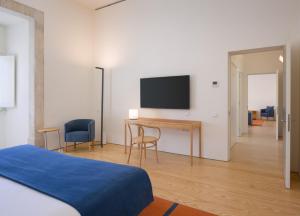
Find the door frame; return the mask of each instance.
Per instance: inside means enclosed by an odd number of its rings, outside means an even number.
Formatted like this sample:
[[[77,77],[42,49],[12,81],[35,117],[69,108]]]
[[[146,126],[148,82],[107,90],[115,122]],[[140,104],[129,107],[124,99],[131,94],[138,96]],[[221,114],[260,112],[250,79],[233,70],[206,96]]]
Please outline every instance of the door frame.
[[[242,75],[240,71],[238,71],[237,84],[237,95],[238,99],[237,110],[237,127],[238,129],[237,134],[240,138],[242,135],[242,129],[241,120],[242,116],[241,113],[242,115],[241,108],[241,87]]]
[[[285,45],[281,45],[277,46],[268,47],[249,49],[236,51],[232,51],[228,52],[228,143],[228,149],[227,147],[228,153],[228,161],[230,161],[231,157],[231,138],[232,140],[231,133],[231,100],[231,66],[231,57],[235,55],[252,54],[250,53],[266,52],[271,51],[282,50],[283,52],[284,62],[283,73],[287,75],[288,75],[287,79],[290,79],[290,73],[287,73],[287,70],[290,70],[290,63],[289,61],[287,65],[287,60],[291,61],[290,60],[290,50],[289,46]],[[285,186],[286,188],[290,188],[290,164],[283,161],[285,164],[283,172],[283,174],[285,177]],[[286,157],[290,158],[291,154],[290,153],[290,145],[291,144],[287,145],[288,138],[287,137],[284,143],[284,147],[283,158],[287,158]],[[290,117],[290,108],[289,106],[286,112],[286,120],[289,121]],[[284,127],[288,132],[288,126]],[[287,102],[285,103],[290,103],[289,98]],[[290,93],[286,93],[287,96]],[[287,125],[291,124],[287,123]]]

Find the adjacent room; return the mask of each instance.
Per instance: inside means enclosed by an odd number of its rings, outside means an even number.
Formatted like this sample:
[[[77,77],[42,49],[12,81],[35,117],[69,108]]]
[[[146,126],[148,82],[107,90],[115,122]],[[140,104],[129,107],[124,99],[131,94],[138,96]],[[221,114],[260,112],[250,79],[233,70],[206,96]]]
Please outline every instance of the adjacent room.
[[[262,128],[265,126],[269,126],[273,128],[274,136],[278,141],[283,135],[283,128],[280,122],[283,120],[284,104],[284,96],[285,76],[283,52],[282,48],[278,48],[278,50],[258,52],[254,51],[251,53],[231,56],[231,97],[232,117],[233,121],[231,123],[232,133],[232,146],[235,142],[233,141],[238,137],[249,134],[250,129],[256,127]]]
[[[284,109],[285,105],[284,98],[284,86],[286,86],[284,63],[284,50],[280,47],[269,50],[264,49],[260,50],[249,50],[244,54],[235,54],[230,57],[231,61],[230,75],[231,77],[231,132],[231,157],[232,161],[242,164],[252,163],[260,165],[251,167],[266,173],[270,173],[278,175],[284,175],[282,169],[286,164],[284,159],[284,150],[286,143],[284,131],[285,129],[282,123],[284,119]]]
[[[230,0],[226,1],[204,0],[0,0],[0,216],[206,216],[295,216],[300,214],[300,17],[300,2],[296,0]]]

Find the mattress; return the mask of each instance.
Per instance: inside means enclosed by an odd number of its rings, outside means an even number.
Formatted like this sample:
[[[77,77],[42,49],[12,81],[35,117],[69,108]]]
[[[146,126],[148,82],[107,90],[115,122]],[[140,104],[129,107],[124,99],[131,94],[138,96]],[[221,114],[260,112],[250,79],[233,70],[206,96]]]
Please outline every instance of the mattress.
[[[0,177],[0,202],[1,216],[80,216],[77,210],[71,206],[63,202],[29,188],[20,184],[14,182],[10,180]]]

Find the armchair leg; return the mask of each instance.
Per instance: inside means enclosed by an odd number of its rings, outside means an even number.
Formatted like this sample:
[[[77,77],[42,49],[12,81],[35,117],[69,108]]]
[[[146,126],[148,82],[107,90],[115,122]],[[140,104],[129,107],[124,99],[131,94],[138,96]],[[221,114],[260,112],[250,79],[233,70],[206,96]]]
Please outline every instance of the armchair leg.
[[[78,148],[77,147],[77,145],[75,141],[74,143],[74,149]]]
[[[93,150],[92,149],[92,142],[89,142],[89,151]]]
[[[65,142],[65,152],[67,152],[67,142]]]

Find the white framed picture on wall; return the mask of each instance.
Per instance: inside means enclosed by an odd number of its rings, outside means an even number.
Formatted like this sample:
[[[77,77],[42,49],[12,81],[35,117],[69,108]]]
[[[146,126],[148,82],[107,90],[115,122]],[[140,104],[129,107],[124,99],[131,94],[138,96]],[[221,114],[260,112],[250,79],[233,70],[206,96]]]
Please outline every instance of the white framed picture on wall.
[[[15,57],[13,56],[0,56],[0,108],[10,108],[15,107],[16,103],[15,98],[16,98],[15,93],[15,84],[16,80],[15,75]]]

